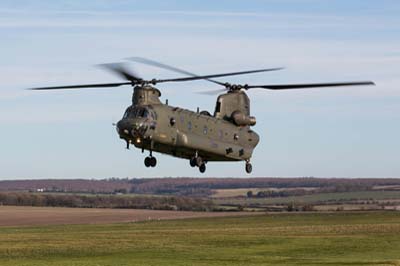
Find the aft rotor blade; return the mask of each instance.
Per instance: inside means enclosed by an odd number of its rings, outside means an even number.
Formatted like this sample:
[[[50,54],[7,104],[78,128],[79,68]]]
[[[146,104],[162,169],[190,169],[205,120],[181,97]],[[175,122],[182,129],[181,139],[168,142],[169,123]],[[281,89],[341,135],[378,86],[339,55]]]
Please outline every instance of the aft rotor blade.
[[[31,88],[27,90],[48,90],[67,89],[71,89],[90,88],[109,87],[116,87],[126,85],[130,85],[133,83],[129,82],[124,82],[120,83],[110,83],[90,84],[73,85],[61,86],[43,87]]]
[[[218,74],[204,75],[200,76],[186,77],[182,78],[166,79],[156,80],[157,83],[166,82],[173,82],[188,81],[204,79],[215,78],[228,76],[239,75],[255,73],[280,70],[283,68],[269,68],[271,69],[266,69],[252,70],[246,71],[234,72]],[[225,86],[225,83],[217,83],[224,86]]]
[[[120,63],[111,63],[109,64],[104,64],[98,65],[105,68],[125,79],[130,81],[133,83],[140,83],[144,80],[138,76],[138,75],[128,71],[124,66],[124,64]]]
[[[197,94],[208,95],[216,95],[227,91],[227,89],[223,88],[225,89],[214,90],[202,91],[196,92]]]
[[[168,70],[178,73],[187,75],[193,77],[200,76],[198,75],[193,73],[176,67],[159,62],[149,59],[141,57],[130,57],[132,58],[128,58],[128,60],[152,66]],[[205,80],[224,86],[224,83],[219,81],[217,81],[207,78],[205,78]]]
[[[370,81],[363,81],[361,82],[351,82],[329,83],[321,83],[299,84],[288,84],[266,85],[248,85],[243,88],[247,89],[260,88],[274,90],[298,89],[308,88],[329,87],[350,86],[372,85],[375,85],[375,83]]]

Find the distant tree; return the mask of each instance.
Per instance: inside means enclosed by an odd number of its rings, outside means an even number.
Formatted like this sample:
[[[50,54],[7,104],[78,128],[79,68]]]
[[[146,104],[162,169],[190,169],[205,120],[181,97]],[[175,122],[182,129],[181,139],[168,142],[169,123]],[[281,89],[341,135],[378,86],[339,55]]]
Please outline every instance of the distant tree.
[[[336,211],[343,211],[344,209],[344,207],[342,206],[340,206],[336,208]]]
[[[121,189],[116,189],[114,190],[114,194],[127,194],[128,192],[129,191],[125,188],[119,188]]]
[[[267,195],[265,191],[260,191],[257,193],[257,197],[262,198],[268,197],[267,196]]]
[[[314,206],[310,204],[305,204],[307,205],[302,206],[302,211],[314,211]]]
[[[288,204],[287,207],[287,211],[289,212],[298,211],[298,209],[295,204],[296,203],[292,202]]]
[[[247,196],[248,198],[252,198],[253,196],[253,192],[251,190],[247,192]]]

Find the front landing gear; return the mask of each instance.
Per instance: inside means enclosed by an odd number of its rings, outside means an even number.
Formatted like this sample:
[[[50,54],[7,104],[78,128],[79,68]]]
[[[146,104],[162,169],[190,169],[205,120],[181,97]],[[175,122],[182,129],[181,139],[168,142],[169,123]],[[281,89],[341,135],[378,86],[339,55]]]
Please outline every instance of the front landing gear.
[[[252,164],[248,161],[246,161],[246,163],[245,167],[246,173],[250,174],[252,171]]]
[[[145,166],[148,167],[155,167],[157,163],[157,161],[155,157],[149,157],[151,156],[147,157],[146,157],[144,161]]]
[[[148,167],[155,167],[157,165],[157,161],[155,157],[152,156],[152,152],[150,150],[150,156],[146,157],[144,161],[145,166]]]

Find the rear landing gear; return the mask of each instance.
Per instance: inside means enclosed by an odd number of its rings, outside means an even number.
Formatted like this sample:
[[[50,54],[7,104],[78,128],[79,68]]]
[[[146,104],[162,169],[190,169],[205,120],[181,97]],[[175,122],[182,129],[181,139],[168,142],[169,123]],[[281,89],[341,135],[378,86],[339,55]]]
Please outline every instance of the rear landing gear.
[[[204,164],[204,162],[202,158],[198,156],[199,157],[196,157],[195,161],[197,166],[200,167]]]
[[[199,166],[199,170],[202,174],[203,173],[206,171],[206,166],[204,162]]]
[[[191,167],[195,167],[196,165],[196,158],[194,157],[193,156],[190,160],[190,165]]]
[[[196,154],[197,155],[189,159],[190,165],[192,167],[199,167],[199,171],[202,173],[204,173],[206,170],[206,161],[204,161],[201,157]]]
[[[247,160],[245,167],[246,173],[250,174],[252,171],[252,164],[248,161]]]

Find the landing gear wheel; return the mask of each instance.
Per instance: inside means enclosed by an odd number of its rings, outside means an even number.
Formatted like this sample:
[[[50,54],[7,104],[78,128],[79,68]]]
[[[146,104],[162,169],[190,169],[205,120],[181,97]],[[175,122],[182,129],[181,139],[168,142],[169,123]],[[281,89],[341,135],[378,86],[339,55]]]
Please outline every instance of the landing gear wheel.
[[[196,158],[194,157],[193,156],[190,160],[190,165],[191,167],[195,167],[196,165]]]
[[[151,157],[146,157],[144,161],[144,163],[146,167],[150,167],[151,165]]]
[[[246,173],[250,174],[252,171],[252,164],[247,162],[245,167]]]
[[[150,157],[150,165],[151,167],[155,167],[157,163],[157,161],[155,157]]]
[[[206,171],[206,167],[205,163],[202,163],[199,167],[199,171],[202,173],[204,173]]]

